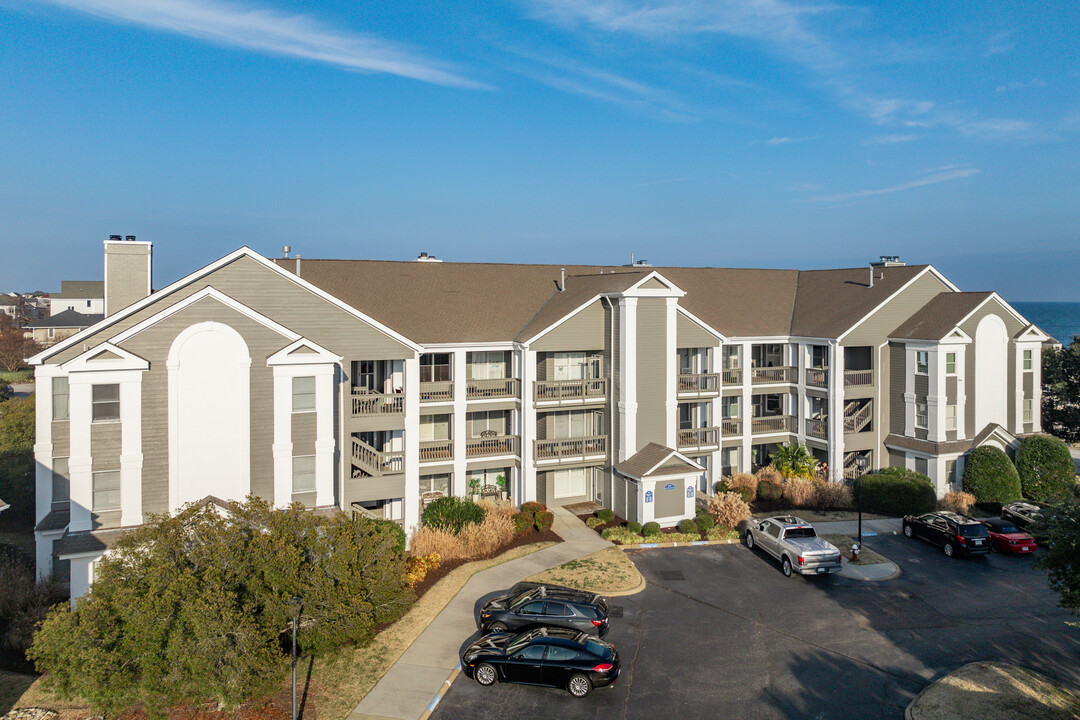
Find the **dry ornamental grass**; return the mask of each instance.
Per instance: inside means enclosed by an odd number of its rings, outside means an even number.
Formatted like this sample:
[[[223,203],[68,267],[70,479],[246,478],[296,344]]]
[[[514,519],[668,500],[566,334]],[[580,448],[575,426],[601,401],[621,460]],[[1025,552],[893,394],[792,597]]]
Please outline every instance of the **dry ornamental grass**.
[[[742,488],[749,491],[748,502],[752,502],[756,499],[758,478],[751,474],[747,473],[736,473],[727,480],[727,487],[731,490],[736,490]]]
[[[708,504],[708,511],[719,526],[736,527],[745,519],[751,516],[749,505],[735,492],[726,492],[717,494],[710,498]]]

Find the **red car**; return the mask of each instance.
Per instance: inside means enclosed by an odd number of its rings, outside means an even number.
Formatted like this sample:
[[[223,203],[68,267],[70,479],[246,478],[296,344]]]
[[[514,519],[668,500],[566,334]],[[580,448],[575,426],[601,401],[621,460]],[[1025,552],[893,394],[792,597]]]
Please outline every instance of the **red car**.
[[[1016,554],[1029,554],[1034,552],[1037,547],[1036,541],[1029,535],[1021,530],[1008,520],[1000,519],[990,519],[983,522],[989,533],[992,552]]]

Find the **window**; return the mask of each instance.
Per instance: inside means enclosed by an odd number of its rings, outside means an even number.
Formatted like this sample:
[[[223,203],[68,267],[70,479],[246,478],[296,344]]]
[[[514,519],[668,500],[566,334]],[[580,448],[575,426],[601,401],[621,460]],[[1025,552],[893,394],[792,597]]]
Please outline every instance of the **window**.
[[[738,471],[739,463],[740,448],[736,447],[730,447],[721,449],[721,463],[723,475],[730,475]]]
[[[551,414],[552,428],[551,439],[564,439],[602,435],[602,414],[588,411],[561,411]]]
[[[928,351],[916,351],[916,368],[915,372],[919,374],[928,374]]]
[[[353,390],[370,393],[376,392],[375,375],[375,361],[367,360],[352,362],[354,379]]]
[[[507,435],[507,411],[482,411],[467,413],[467,424],[469,431],[469,436],[473,438],[485,437],[494,434],[498,436]]]
[[[470,352],[468,368],[470,379],[500,379],[506,377],[506,353],[502,351]]]
[[[120,420],[120,393],[118,384],[111,384],[107,385],[92,385],[92,422]]]
[[[554,380],[558,381],[565,380],[578,380],[585,379],[589,376],[586,367],[586,360],[584,352],[576,352],[572,353],[555,353],[553,358]]]
[[[53,458],[52,481],[52,503],[67,503],[69,500],[70,485],[69,478],[69,459],[65,457]]]
[[[923,475],[928,475],[928,459],[924,458],[916,457],[914,460],[915,472],[919,473]]]
[[[948,431],[955,431],[957,428],[957,405],[946,405],[945,424],[945,429]]]
[[[444,495],[449,494],[450,474],[438,474],[434,475],[423,475],[419,477],[419,489],[422,494],[428,492],[440,492]]]
[[[52,420],[67,420],[69,417],[69,383],[67,377],[54,377],[52,380]]]
[[[96,512],[120,509],[120,471],[95,472],[92,474],[93,488],[93,509]]]
[[[1029,349],[1025,349],[1023,352],[1023,370],[1028,371],[1033,369],[1033,351]]]
[[[436,415],[424,415],[420,416],[419,433],[419,442],[440,441],[450,440],[450,430],[451,414],[438,414]]]
[[[54,338],[55,330],[54,328],[48,328],[47,333],[47,337],[51,339]]]
[[[554,498],[572,497],[585,495],[587,491],[587,476],[589,472],[589,468],[577,468],[551,472],[554,484]]]
[[[315,455],[293,456],[292,463],[293,487],[291,492],[298,493],[311,492],[315,490]]]
[[[946,375],[956,375],[956,352],[950,352],[946,354]]]
[[[740,403],[740,397],[736,396],[726,396],[722,398],[721,409],[722,417],[726,419],[735,419],[740,417],[740,411],[739,407]]]
[[[451,380],[450,369],[450,354],[446,353],[427,353],[420,356],[420,382],[442,382]]]
[[[826,346],[814,345],[811,350],[812,354],[812,363],[811,367],[817,369],[827,369],[828,365],[828,347]]]
[[[526,660],[539,660],[543,659],[545,649],[549,646],[541,645],[532,645],[525,648],[521,655],[522,658]]]
[[[740,346],[736,345],[725,345],[722,350],[722,356],[723,368],[728,370],[740,368]]]
[[[578,659],[580,654],[577,650],[570,648],[552,645],[548,647],[547,660],[559,662],[570,662]]]
[[[91,300],[86,300],[86,307],[89,308],[91,307]]]
[[[292,412],[311,412],[315,410],[315,378],[311,376],[297,377],[292,378]]]
[[[1025,398],[1022,405],[1023,415],[1023,423],[1029,423],[1033,422],[1033,399],[1029,398]]]
[[[534,601],[523,606],[519,612],[520,615],[544,615],[544,601]]]
[[[926,429],[928,425],[928,412],[927,403],[915,403],[915,428]]]
[[[573,616],[574,613],[565,604],[557,602],[549,601],[546,608],[546,614],[553,617],[568,617]]]

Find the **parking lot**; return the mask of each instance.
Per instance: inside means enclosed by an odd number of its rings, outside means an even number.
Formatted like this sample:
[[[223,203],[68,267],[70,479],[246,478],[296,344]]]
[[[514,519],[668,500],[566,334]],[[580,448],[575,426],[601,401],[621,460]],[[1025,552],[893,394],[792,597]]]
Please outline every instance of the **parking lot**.
[[[970,661],[1002,660],[1034,669],[1080,693],[1080,632],[1064,624],[1069,616],[1056,606],[1057,599],[1031,557],[984,556],[949,560],[935,546],[898,536],[884,536],[867,543],[902,568],[899,579],[871,584],[839,577],[785,578],[771,558],[740,545],[634,551],[631,556],[649,584],[639,595],[610,599],[612,632],[606,638],[616,645],[624,667],[614,688],[597,690],[581,701],[558,689],[500,684],[487,689],[460,675],[437,707],[432,718],[657,718],[661,717],[698,718],[901,718],[908,702],[932,680]]]

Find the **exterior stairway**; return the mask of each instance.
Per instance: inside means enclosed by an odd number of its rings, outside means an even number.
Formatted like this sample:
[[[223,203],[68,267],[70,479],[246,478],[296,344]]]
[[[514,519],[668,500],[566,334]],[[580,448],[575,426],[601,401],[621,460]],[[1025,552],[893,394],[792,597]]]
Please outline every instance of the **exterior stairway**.
[[[368,476],[379,476],[403,472],[403,453],[399,451],[381,451],[354,437],[352,441],[352,462],[355,467]]]
[[[860,407],[859,401],[851,401],[845,404],[844,413],[844,429],[845,433],[856,433],[861,432],[871,423],[873,412],[873,405],[872,401],[868,401]]]

